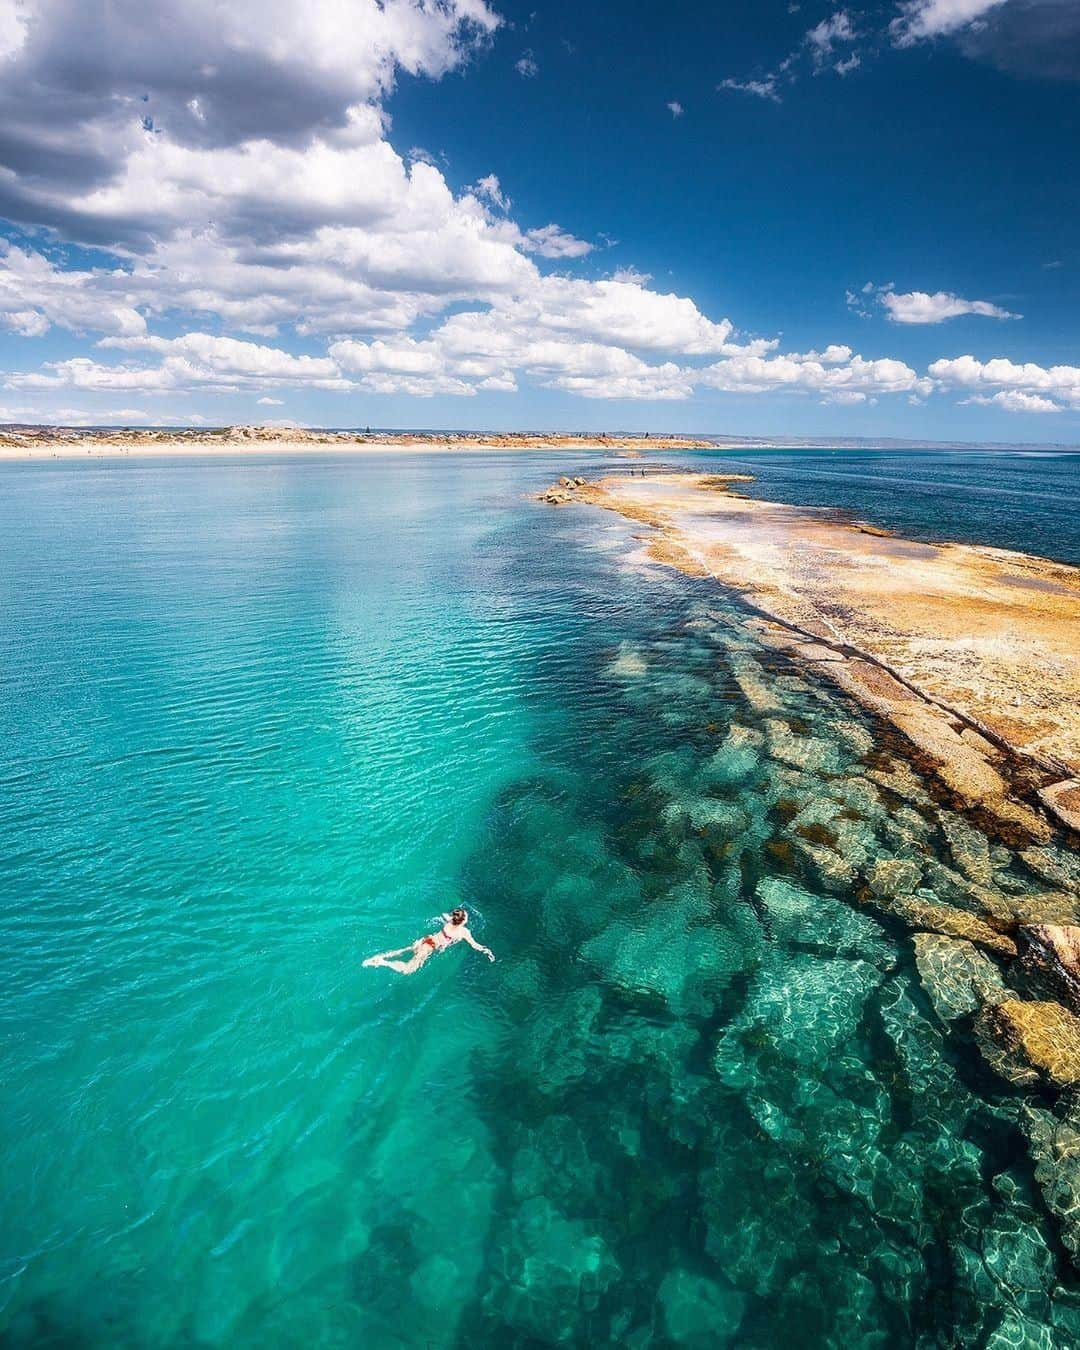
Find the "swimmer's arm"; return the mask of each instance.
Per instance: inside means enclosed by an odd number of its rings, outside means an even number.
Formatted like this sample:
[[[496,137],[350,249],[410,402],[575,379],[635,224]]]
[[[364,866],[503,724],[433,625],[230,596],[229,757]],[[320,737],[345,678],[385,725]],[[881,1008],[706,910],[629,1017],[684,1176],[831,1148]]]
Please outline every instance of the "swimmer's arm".
[[[465,941],[475,950],[487,956],[490,961],[495,962],[495,957],[489,948],[478,943],[470,931],[467,929],[463,935]]]

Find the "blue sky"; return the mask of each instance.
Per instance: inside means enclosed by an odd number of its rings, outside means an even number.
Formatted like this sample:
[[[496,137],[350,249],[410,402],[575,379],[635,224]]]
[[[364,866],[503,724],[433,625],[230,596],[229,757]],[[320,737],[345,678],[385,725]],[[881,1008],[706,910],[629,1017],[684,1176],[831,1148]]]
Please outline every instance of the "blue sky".
[[[336,425],[583,429],[627,427],[743,433],[1080,442],[1079,216],[1080,8],[1070,0],[916,0],[860,7],[813,3],[546,5],[354,0],[116,3],[93,23],[76,0],[0,0],[1,120],[0,418],[11,420],[224,422],[277,420]]]

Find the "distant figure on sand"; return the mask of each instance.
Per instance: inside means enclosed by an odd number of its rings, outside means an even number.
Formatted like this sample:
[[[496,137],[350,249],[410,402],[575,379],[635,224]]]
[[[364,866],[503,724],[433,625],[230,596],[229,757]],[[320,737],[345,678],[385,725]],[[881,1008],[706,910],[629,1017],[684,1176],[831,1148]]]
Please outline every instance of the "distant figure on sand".
[[[475,950],[484,954],[493,962],[495,958],[491,950],[477,942],[467,926],[468,916],[465,909],[456,907],[446,918],[444,925],[440,931],[417,940],[408,946],[374,955],[363,962],[364,967],[384,966],[404,975],[410,975],[422,967],[431,956],[460,941],[464,941]],[[389,959],[406,953],[411,952],[411,958],[405,962]]]

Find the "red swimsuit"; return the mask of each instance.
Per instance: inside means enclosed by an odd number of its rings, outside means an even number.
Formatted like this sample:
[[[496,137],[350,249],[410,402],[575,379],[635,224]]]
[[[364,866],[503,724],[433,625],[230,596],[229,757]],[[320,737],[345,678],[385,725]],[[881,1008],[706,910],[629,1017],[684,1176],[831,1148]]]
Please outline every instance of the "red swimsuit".
[[[422,939],[423,944],[428,945],[435,951],[440,950],[451,944],[454,939],[448,934],[445,925],[438,935],[429,935]],[[438,938],[445,939],[441,944],[438,940]]]

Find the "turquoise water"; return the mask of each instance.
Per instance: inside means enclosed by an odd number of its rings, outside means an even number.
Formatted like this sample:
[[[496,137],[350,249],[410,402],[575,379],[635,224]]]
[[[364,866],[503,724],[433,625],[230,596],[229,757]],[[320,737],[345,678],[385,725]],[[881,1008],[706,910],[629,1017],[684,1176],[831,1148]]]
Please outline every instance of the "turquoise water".
[[[18,465],[0,467],[0,1019],[4,1042],[0,1335],[5,1346],[623,1346],[1073,1346],[1080,1337],[1080,1283],[1035,1180],[1023,1113],[1048,1104],[1010,1090],[981,1065],[965,1025],[937,1020],[916,975],[908,934],[857,902],[865,871],[883,857],[911,860],[945,901],[958,884],[948,841],[964,825],[900,767],[899,748],[844,699],[758,649],[738,608],[715,589],[641,562],[634,527],[596,512],[539,507],[525,494],[594,457],[398,457]],[[497,964],[457,949],[408,979],[359,967],[364,955],[417,937],[461,899]],[[996,885],[1017,896],[1047,887],[1009,850],[984,847]],[[1043,520],[1012,505],[998,543],[1036,548]],[[853,486],[841,506],[868,508]]]

